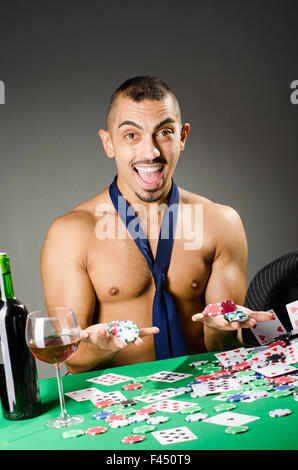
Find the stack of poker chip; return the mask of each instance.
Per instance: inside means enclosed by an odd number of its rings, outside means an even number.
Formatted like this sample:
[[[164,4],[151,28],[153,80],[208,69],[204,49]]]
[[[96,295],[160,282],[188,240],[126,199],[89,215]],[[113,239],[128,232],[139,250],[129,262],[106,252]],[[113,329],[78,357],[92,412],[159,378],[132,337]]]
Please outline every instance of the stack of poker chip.
[[[203,312],[210,317],[214,317],[218,315],[223,315],[226,320],[230,322],[236,321],[241,322],[248,320],[248,315],[242,311],[237,309],[237,305],[231,300],[224,300],[224,301],[212,304],[207,305]]]
[[[237,309],[237,305],[232,301],[230,300],[226,300],[221,303],[221,312],[225,319],[230,322],[236,321],[241,322],[248,320],[248,315],[242,311]]]
[[[116,336],[121,340],[127,343],[132,342],[136,340],[139,334],[139,330],[135,322],[127,320],[121,321],[116,320],[109,322],[107,325],[107,330],[110,335]]]

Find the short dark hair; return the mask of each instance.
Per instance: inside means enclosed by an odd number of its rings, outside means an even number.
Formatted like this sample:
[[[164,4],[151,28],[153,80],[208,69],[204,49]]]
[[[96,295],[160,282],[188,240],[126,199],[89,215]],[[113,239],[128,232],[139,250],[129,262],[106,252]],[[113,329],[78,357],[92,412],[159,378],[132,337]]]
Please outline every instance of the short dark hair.
[[[146,99],[151,100],[161,100],[165,98],[167,94],[171,93],[177,103],[177,106],[180,112],[178,101],[176,96],[169,86],[165,82],[158,78],[153,76],[137,76],[127,80],[120,85],[115,91],[112,95],[109,104],[106,121],[107,129],[108,127],[108,120],[110,112],[114,103],[119,95],[125,96],[131,99],[136,102],[142,101]]]

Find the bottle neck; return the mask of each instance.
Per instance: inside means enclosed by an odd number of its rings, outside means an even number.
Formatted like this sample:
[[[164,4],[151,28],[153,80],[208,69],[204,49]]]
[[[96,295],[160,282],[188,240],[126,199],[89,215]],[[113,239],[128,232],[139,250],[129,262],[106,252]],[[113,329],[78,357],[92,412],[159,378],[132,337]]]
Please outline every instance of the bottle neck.
[[[5,274],[0,273],[0,282],[1,296],[2,300],[13,299],[15,298],[13,286],[12,281],[11,273],[10,272]]]
[[[15,298],[12,280],[10,268],[10,261],[8,255],[4,253],[0,253],[0,284],[1,294],[2,300],[13,299]]]

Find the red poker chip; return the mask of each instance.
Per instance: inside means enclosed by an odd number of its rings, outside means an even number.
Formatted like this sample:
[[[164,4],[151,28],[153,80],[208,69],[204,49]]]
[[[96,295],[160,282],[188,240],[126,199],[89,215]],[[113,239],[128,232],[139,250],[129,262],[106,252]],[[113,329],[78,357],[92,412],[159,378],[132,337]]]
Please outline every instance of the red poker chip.
[[[118,421],[120,420],[127,419],[127,415],[123,415],[119,414],[121,415],[111,415],[106,417],[105,420],[106,422],[110,423],[114,421]]]
[[[216,378],[215,374],[211,374],[213,375],[207,375],[199,376],[195,378],[195,381],[206,381],[211,380]]]
[[[241,371],[249,368],[250,366],[250,364],[246,362],[241,363],[237,364],[236,364],[232,366],[232,370],[235,371]]]
[[[92,427],[94,428],[90,428],[85,431],[85,434],[91,436],[98,435],[103,433],[107,431],[109,429],[106,427]]]
[[[142,408],[138,410],[135,411],[136,416],[137,415],[141,415],[148,414],[148,415],[152,414],[156,412],[156,410],[157,409],[153,408],[147,407],[149,408]]]
[[[224,300],[221,304],[220,306],[221,312],[224,315],[228,313],[229,313],[233,312],[237,310],[237,305],[231,300]]]
[[[95,408],[105,408],[111,406],[115,404],[115,401],[111,400],[103,400],[101,401],[97,401],[94,405]]]
[[[124,444],[128,444],[137,443],[142,441],[145,440],[145,436],[143,435],[130,435],[132,436],[127,436],[122,439],[122,443]]]
[[[216,303],[214,304],[210,304],[205,307],[204,312],[206,315],[211,316],[211,317],[216,316],[221,314],[221,305],[220,303]]]
[[[127,391],[134,390],[138,389],[143,387],[143,384],[137,383],[130,383],[132,384],[127,384],[122,386],[122,389]]]

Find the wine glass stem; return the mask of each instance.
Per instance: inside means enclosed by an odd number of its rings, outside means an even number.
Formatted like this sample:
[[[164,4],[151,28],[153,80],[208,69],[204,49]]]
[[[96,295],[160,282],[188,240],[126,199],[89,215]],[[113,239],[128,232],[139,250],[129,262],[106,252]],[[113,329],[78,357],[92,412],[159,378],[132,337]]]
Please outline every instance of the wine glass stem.
[[[57,364],[55,365],[57,378],[58,386],[59,396],[61,411],[61,415],[60,415],[62,419],[66,420],[68,417],[65,406],[65,402],[63,388],[61,373],[60,368],[61,364]]]

